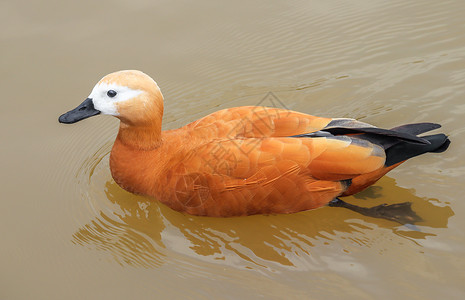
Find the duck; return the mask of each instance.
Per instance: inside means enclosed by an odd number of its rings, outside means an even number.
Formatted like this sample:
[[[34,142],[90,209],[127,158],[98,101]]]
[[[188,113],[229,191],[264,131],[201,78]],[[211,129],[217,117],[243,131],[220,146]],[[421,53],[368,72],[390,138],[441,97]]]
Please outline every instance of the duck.
[[[450,141],[446,134],[418,135],[442,127],[434,122],[408,124],[388,129],[383,129],[355,119],[319,117],[282,108],[255,106],[233,107],[217,111],[177,129],[162,130],[163,104],[164,99],[158,84],[148,75],[138,70],[123,70],[106,75],[94,86],[89,96],[77,107],[59,116],[59,123],[72,124],[95,115],[110,115],[120,119],[119,130],[110,154],[109,165],[113,179],[122,188],[132,193],[154,198],[174,210],[192,215],[215,217],[231,217],[261,214],[288,214],[328,206],[345,207],[362,213],[391,218],[398,221],[398,210],[410,209],[410,203],[389,206],[395,213],[387,213],[388,205],[381,205],[370,209],[356,207],[339,198],[360,192],[372,185],[388,172],[413,157],[430,152],[440,153],[448,148]],[[418,220],[417,215],[408,218]]]

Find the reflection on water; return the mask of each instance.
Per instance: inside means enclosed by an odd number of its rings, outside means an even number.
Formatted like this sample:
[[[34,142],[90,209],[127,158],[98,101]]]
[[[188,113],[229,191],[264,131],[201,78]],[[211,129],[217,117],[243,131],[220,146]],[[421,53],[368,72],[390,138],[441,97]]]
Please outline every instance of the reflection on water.
[[[403,226],[391,221],[369,218],[342,208],[325,208],[288,215],[253,216],[230,218],[214,218],[190,216],[174,211],[152,199],[131,194],[121,189],[111,178],[108,167],[108,150],[110,145],[106,144],[90,158],[86,162],[78,176],[87,179],[82,181],[81,188],[92,193],[82,193],[94,211],[95,218],[76,232],[71,240],[75,243],[93,249],[107,251],[121,264],[144,267],[155,267],[165,263],[165,257],[177,252],[179,264],[189,257],[214,263],[231,265],[240,268],[275,271],[281,268],[291,268],[300,270],[315,269],[328,258],[312,253],[315,245],[330,245],[336,238],[345,239],[359,246],[370,247],[376,237],[371,234],[377,228],[389,229],[397,235],[421,245],[421,240],[433,235],[428,228],[445,228],[453,213],[450,207],[442,205],[435,199],[427,199],[415,196],[414,191],[396,186],[395,179],[384,177],[378,184],[351,198],[346,198],[349,202],[362,206],[373,206],[384,203],[413,202],[412,207],[423,220],[414,226]]]

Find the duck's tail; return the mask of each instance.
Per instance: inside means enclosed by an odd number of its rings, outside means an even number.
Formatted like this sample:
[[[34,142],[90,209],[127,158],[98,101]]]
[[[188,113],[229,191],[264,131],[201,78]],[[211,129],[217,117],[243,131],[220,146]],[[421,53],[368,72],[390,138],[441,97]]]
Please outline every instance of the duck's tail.
[[[414,124],[408,124],[393,128],[384,133],[383,130],[378,133],[374,132],[365,133],[358,136],[357,137],[367,140],[384,148],[386,155],[385,167],[389,167],[411,158],[425,153],[432,152],[438,153],[443,152],[450,146],[450,140],[444,133],[424,136],[418,136],[418,135],[441,127],[441,125],[434,123],[416,123]]]
[[[450,141],[445,134],[435,134],[433,135],[421,136],[420,138],[426,141],[426,143],[414,143],[406,141],[392,141],[384,145],[386,156],[386,166],[390,166],[422,154],[430,152],[440,153],[446,150],[450,144]],[[416,123],[414,124],[408,124],[390,129],[393,131],[414,136],[442,127],[438,124],[434,123]]]
[[[386,155],[386,160],[385,164],[387,167],[398,163],[419,155],[430,152],[439,153],[444,152],[450,146],[450,141],[445,134],[433,134],[435,135],[422,136],[421,138],[429,142],[429,144],[420,144],[404,142],[400,142],[393,145],[385,149]]]
[[[441,127],[441,125],[434,123],[422,123],[408,124],[393,128],[389,130],[379,128],[351,119],[336,119],[329,124],[323,131],[335,135],[353,135],[358,138],[363,139],[383,147],[386,153],[386,167],[388,167],[416,156],[429,152],[435,152],[437,153],[445,151],[451,142],[445,134],[439,134],[424,136],[417,136],[421,134]],[[364,125],[368,125],[366,128]]]
[[[417,135],[442,127],[438,124],[432,123],[418,123],[414,124],[409,124],[397,127],[387,130],[375,128],[371,128],[367,131],[363,128],[357,128],[357,132],[362,132],[355,137],[367,140],[384,148],[386,155],[386,161],[384,167],[373,172],[361,175],[352,179],[352,183],[342,196],[352,195],[361,191],[374,183],[388,172],[410,158],[426,153],[431,152],[438,153],[443,152],[450,146],[450,139],[444,134],[438,134],[422,136]]]

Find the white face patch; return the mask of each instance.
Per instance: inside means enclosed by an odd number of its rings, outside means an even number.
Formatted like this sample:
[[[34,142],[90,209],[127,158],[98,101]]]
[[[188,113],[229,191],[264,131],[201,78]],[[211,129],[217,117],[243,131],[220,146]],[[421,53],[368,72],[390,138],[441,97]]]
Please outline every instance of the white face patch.
[[[138,96],[144,91],[138,90],[133,90],[126,86],[122,86],[114,84],[108,84],[103,82],[96,84],[89,96],[92,100],[94,105],[94,108],[98,110],[103,114],[118,116],[119,114],[116,107],[116,103],[123,102]],[[116,96],[113,92],[108,93],[110,91],[116,92]],[[114,95],[112,98],[110,95]]]

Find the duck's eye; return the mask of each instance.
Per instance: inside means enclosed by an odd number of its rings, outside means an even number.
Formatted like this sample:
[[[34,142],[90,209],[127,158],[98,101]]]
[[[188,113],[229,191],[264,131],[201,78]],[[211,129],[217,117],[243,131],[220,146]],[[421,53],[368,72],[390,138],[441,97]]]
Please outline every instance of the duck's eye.
[[[109,90],[107,93],[108,96],[112,98],[116,96],[117,94],[117,92],[113,90]]]

